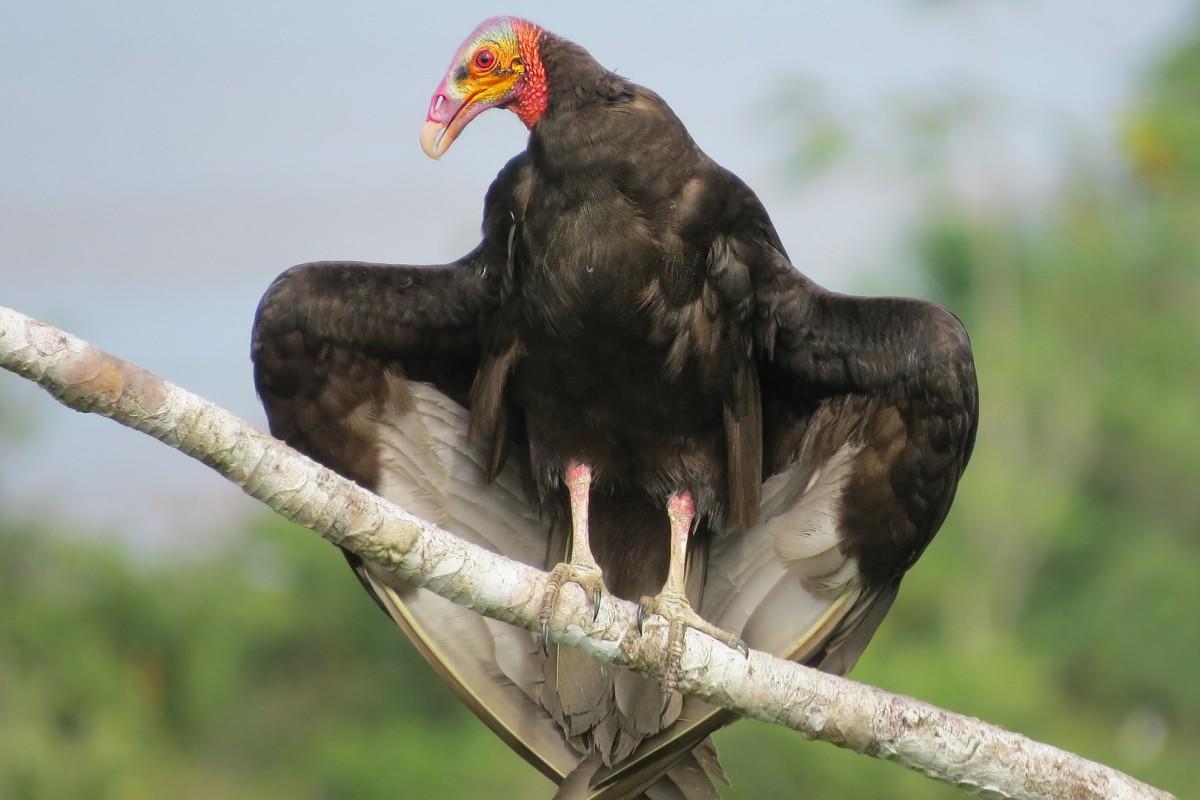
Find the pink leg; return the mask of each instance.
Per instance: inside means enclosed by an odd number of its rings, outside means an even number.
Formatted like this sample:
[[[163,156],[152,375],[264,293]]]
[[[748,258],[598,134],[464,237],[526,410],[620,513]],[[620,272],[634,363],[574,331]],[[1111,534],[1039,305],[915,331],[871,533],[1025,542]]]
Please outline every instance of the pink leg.
[[[670,523],[670,558],[666,583],[656,597],[643,597],[639,605],[638,626],[642,629],[646,616],[652,613],[664,617],[668,624],[667,648],[663,682],[665,691],[662,713],[665,717],[677,690],[687,627],[698,630],[748,655],[748,647],[738,636],[716,627],[699,616],[692,608],[686,596],[687,545],[691,535],[696,514],[694,500],[689,492],[681,491],[672,495],[667,502],[667,510]]]
[[[548,635],[551,618],[556,607],[561,589],[565,583],[574,582],[584,589],[593,612],[593,620],[597,619],[604,590],[603,576],[591,550],[589,539],[588,511],[592,471],[588,465],[573,460],[567,463],[564,475],[570,503],[572,534],[570,562],[558,564],[550,570],[540,610],[543,651],[548,653]]]
[[[589,466],[572,460],[568,464],[564,474],[569,494],[572,523],[572,549],[571,558],[574,563],[585,563],[596,566],[590,546],[588,525],[589,521],[588,510],[592,472]]]
[[[686,582],[685,570],[687,558],[687,545],[695,516],[695,505],[690,492],[685,491],[671,495],[667,504],[668,517],[670,521],[670,557],[668,573],[664,589],[684,593]]]

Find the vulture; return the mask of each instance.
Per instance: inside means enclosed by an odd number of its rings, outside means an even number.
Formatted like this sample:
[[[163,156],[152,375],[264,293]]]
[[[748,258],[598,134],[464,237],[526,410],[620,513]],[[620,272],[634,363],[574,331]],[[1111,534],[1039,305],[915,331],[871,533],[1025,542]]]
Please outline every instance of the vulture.
[[[851,668],[889,608],[902,579],[945,519],[973,446],[977,425],[977,386],[969,339],[959,319],[936,303],[916,299],[855,297],[826,290],[794,268],[761,202],[747,185],[702,152],[663,98],[601,66],[586,50],[523,19],[502,16],[482,23],[456,52],[429,106],[419,145],[434,159],[443,156],[471,120],[491,107],[512,109],[529,130],[528,146],[502,168],[484,198],[481,242],[461,259],[443,265],[411,266],[326,261],[294,266],[275,279],[258,306],[252,337],[253,376],[273,434],[325,465],[472,542],[551,573],[540,616],[549,625],[563,585],[577,582],[597,609],[607,593],[639,603],[641,614],[666,620],[670,656],[663,682],[603,664],[520,629],[475,615],[346,554],[360,581],[446,683],[503,740],[557,785],[559,798],[712,798],[724,776],[709,736],[735,717],[675,691],[685,629],[694,628],[735,648],[752,647],[841,675]]]

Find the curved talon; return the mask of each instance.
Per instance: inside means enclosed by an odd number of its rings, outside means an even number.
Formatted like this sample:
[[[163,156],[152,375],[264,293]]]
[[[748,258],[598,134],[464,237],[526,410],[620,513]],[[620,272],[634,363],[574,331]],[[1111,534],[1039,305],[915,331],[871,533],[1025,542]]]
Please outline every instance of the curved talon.
[[[664,692],[663,706],[661,706],[659,718],[660,724],[663,724],[666,716],[669,710],[676,693],[674,690]]]
[[[748,660],[750,656],[750,651],[744,639],[738,637],[735,649],[739,650],[743,654],[744,658]]]
[[[565,562],[554,566],[549,572],[541,603],[540,616],[542,639],[541,648],[543,655],[549,656],[549,627],[561,598],[561,590],[565,583],[575,583],[581,587],[591,608],[593,623],[598,619],[601,600],[605,591],[601,571],[593,564],[587,563]]]
[[[648,605],[645,598],[639,603],[636,618],[637,628],[639,635],[644,635],[644,625],[646,617],[648,613]]]

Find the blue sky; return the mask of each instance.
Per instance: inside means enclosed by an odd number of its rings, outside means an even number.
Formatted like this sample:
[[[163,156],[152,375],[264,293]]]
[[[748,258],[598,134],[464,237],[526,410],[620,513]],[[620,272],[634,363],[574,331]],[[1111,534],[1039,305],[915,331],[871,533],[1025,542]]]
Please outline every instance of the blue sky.
[[[1071,146],[1103,151],[1112,138],[1114,116],[1150,57],[1187,16],[1183,0],[1146,0],[1134,11],[1118,0],[837,3],[513,3],[503,7],[466,0],[450,4],[263,2],[50,2],[7,8],[0,38],[0,302],[64,327],[263,424],[251,383],[246,343],[254,307],[271,278],[290,264],[329,257],[421,263],[451,260],[474,246],[483,191],[501,165],[524,145],[525,131],[513,115],[493,111],[475,121],[440,163],[427,160],[417,146],[417,131],[432,92],[456,47],[479,21],[500,12],[525,16],[588,47],[602,62],[665,96],[709,154],[747,180],[762,196],[798,266],[825,284],[846,290],[865,269],[884,273],[902,261],[900,234],[916,203],[912,184],[871,142],[885,144],[897,106],[962,93],[984,98],[991,110],[964,147],[962,177],[980,195],[1035,196],[1053,186],[1057,165]],[[68,412],[13,376],[0,375],[3,407],[34,435],[0,459],[0,506],[14,513],[46,507],[91,529],[123,531],[150,549],[170,551],[219,534],[225,522],[253,507],[222,480],[159,445],[105,421]],[[783,90],[796,79],[816,86],[854,136],[869,144],[832,172],[802,185],[782,174],[786,148],[798,135]]]

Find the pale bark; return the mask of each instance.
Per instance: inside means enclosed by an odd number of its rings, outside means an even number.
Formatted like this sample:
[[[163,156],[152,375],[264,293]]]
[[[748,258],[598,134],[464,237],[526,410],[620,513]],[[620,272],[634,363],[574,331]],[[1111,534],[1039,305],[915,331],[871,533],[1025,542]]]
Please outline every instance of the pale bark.
[[[538,606],[546,574],[473,546],[344,479],[213,404],[62,331],[0,306],[0,366],[33,380],[71,408],[105,415],[154,437],[208,465],[281,514],[402,577],[477,612],[532,630],[538,630]],[[1070,800],[1172,797],[1108,767],[980,721],[757,652],[746,658],[700,633],[689,631],[679,688],[752,718],[788,726],[805,736],[899,763],[942,781],[1005,798]],[[659,676],[666,631],[651,618],[642,637],[636,633],[634,604],[607,596],[595,624],[578,587],[567,586],[550,637],[605,661]]]

